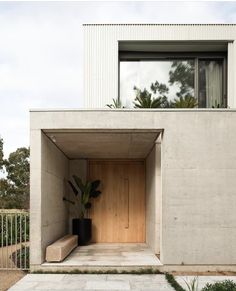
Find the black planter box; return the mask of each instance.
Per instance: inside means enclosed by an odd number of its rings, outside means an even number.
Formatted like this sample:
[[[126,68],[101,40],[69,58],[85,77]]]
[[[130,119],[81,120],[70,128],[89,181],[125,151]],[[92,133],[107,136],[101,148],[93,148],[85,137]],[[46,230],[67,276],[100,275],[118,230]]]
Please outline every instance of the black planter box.
[[[78,235],[78,245],[87,245],[91,239],[92,235],[92,220],[90,219],[73,219],[72,222],[72,231],[73,235]]]

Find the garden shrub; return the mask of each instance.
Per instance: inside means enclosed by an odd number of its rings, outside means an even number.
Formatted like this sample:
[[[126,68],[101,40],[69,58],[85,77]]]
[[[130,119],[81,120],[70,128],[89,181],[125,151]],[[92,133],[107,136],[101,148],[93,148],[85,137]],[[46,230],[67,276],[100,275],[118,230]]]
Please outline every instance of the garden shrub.
[[[10,215],[6,215],[5,214],[4,219],[0,219],[0,228],[1,232],[0,243],[0,247],[8,245],[20,243],[18,242],[23,241],[29,241],[29,215],[26,215],[16,214],[12,216]],[[21,223],[21,228],[20,226]]]
[[[21,250],[19,249],[16,251],[12,253],[11,258],[14,264],[16,263],[16,267],[18,268],[29,269],[29,247],[27,246],[22,245]]]
[[[231,280],[227,280],[219,282],[218,282],[211,284],[207,283],[205,287],[201,290],[204,291],[236,291],[236,283]]]

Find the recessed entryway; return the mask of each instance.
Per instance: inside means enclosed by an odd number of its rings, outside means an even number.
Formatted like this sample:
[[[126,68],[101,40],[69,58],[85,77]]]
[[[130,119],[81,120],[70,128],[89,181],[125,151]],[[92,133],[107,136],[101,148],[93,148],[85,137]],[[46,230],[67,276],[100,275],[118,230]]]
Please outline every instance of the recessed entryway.
[[[61,171],[58,175],[65,177],[57,188],[57,192],[61,189],[61,194],[70,201],[76,201],[74,194],[67,185],[66,180],[77,174],[83,181],[101,179],[101,195],[95,199],[91,199],[92,206],[88,214],[92,219],[92,244],[88,248],[80,247],[67,258],[73,258],[77,252],[76,260],[83,259],[83,251],[92,255],[88,260],[94,261],[93,253],[96,253],[96,244],[115,245],[121,245],[127,257],[134,256],[141,256],[148,253],[153,259],[158,260],[155,254],[160,254],[160,228],[161,206],[160,200],[161,194],[160,188],[161,184],[161,156],[160,131],[147,130],[133,131],[122,130],[116,131],[98,131],[94,132],[80,131],[69,131],[65,130],[48,132],[43,136],[46,146],[44,157],[54,162],[53,167],[48,163],[48,173]],[[72,230],[71,222],[73,218],[78,218],[80,208],[71,203],[63,202],[63,232],[58,236],[46,240],[52,242]],[[137,244],[146,248],[133,251]],[[54,229],[52,226],[50,232],[44,232],[44,236],[53,233]],[[105,255],[109,261],[109,252],[105,251]],[[52,212],[53,218],[59,212]],[[123,254],[117,258],[122,261]],[[136,266],[140,263],[134,260]],[[63,166],[58,167],[63,162]]]

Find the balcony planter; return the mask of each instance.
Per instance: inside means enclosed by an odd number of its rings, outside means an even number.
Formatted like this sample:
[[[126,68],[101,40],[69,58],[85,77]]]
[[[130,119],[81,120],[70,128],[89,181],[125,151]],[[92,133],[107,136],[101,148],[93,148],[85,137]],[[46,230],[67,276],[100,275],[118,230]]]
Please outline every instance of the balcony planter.
[[[82,245],[80,246],[86,245],[89,243],[92,237],[92,220],[87,218],[83,218],[85,219],[73,219],[72,222],[72,231],[74,235],[78,235],[78,245]]]

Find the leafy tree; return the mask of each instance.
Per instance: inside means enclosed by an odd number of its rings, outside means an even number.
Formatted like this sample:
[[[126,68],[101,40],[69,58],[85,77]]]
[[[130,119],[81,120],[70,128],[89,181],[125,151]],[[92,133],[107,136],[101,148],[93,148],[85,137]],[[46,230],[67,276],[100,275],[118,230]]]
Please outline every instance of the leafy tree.
[[[194,64],[192,60],[182,62],[184,61],[173,61],[171,68],[169,72],[169,85],[176,85],[180,88],[178,92],[176,92],[176,97],[174,101],[168,100],[167,96],[169,89],[166,85],[158,82],[152,83],[150,87],[150,92],[146,88],[142,90],[136,87],[133,88],[136,92],[136,97],[134,101],[134,107],[137,108],[194,108],[198,106],[197,100],[194,96]]]
[[[20,205],[18,199],[15,194],[15,190],[12,184],[5,178],[1,178],[0,181],[0,208],[8,209],[13,208],[21,208],[19,207]]]
[[[176,93],[177,98],[178,97],[182,97],[189,96],[189,95],[193,96],[194,88],[194,64],[192,60],[190,60],[185,62],[181,61],[173,61],[171,68],[172,68],[169,73],[169,84],[172,85],[176,84],[180,87],[180,91]]]
[[[4,140],[0,139],[0,170],[4,169],[6,173],[6,177],[0,178],[0,207],[3,208],[25,208],[25,209],[29,208],[29,149],[25,148],[19,148],[14,152],[10,154],[8,159],[3,159],[3,141]]]
[[[28,208],[29,206],[29,173],[30,169],[29,160],[29,149],[24,147],[20,148],[10,154],[8,159],[4,161],[4,164],[6,169],[7,175],[7,179],[9,182],[11,186],[12,195],[15,196],[16,201],[18,202],[20,207],[18,208]]]
[[[7,160],[5,160],[5,165],[7,173],[7,177],[10,181],[14,183],[15,186],[24,189],[28,187],[29,173],[29,149],[22,147],[23,148],[19,148],[14,152],[12,152]]]
[[[142,90],[138,88],[135,86],[134,88],[136,96],[136,97],[133,103],[134,103],[134,108],[164,108],[169,107],[169,103],[166,95],[169,91],[168,87],[164,84],[160,83],[157,80],[156,82],[151,84],[150,88],[150,92],[145,88]]]

